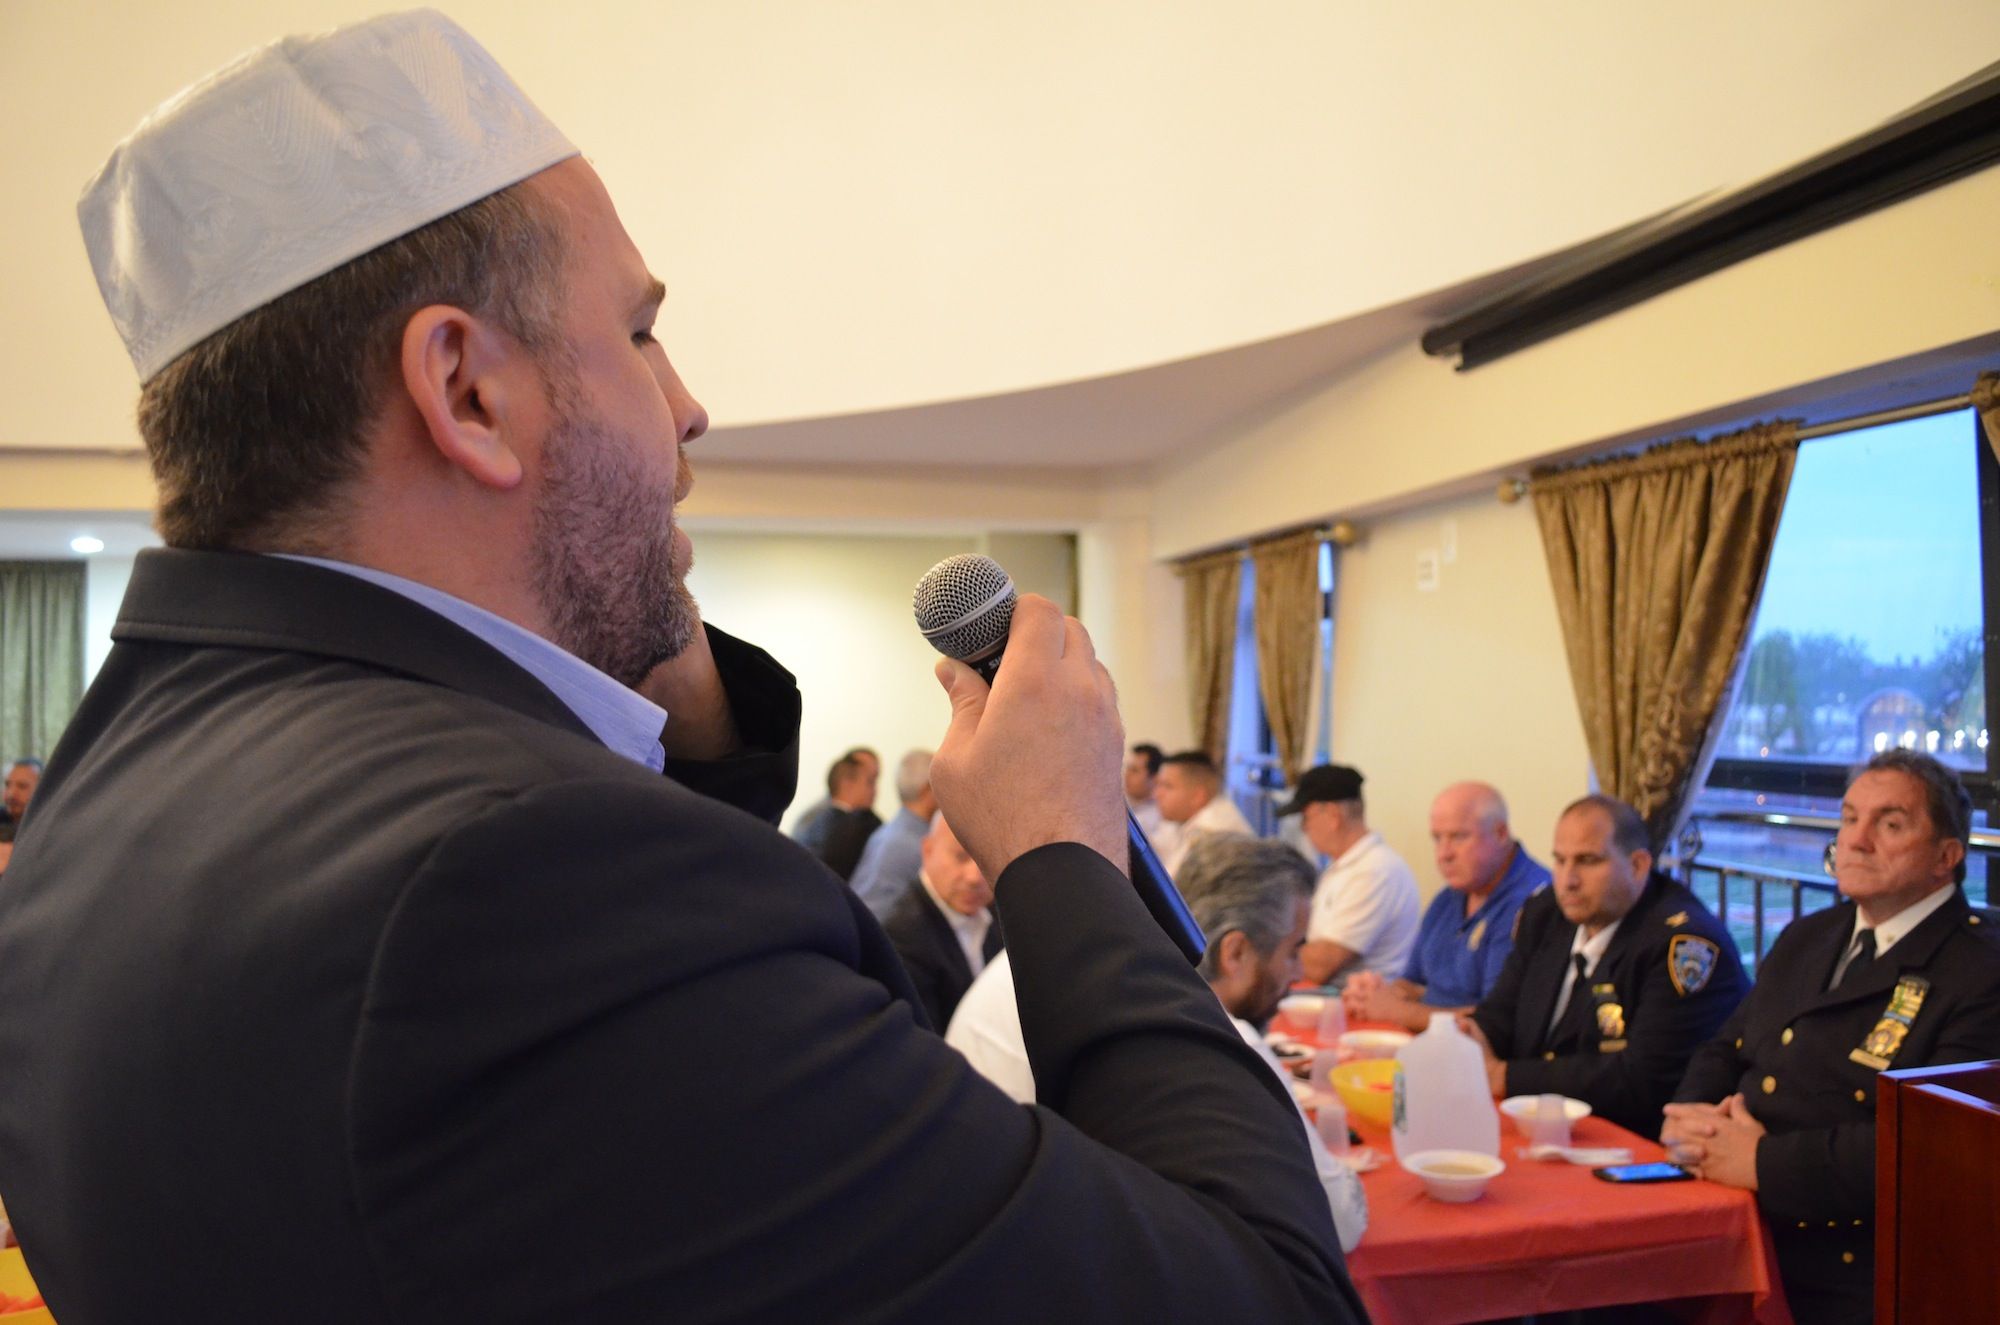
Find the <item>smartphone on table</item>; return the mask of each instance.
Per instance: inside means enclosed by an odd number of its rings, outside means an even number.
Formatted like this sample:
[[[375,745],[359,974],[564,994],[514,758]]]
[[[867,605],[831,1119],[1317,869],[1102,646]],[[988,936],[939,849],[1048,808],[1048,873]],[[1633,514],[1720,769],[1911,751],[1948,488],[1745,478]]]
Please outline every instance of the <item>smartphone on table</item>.
[[[1609,1182],[1623,1184],[1630,1183],[1641,1184],[1692,1180],[1695,1175],[1680,1166],[1665,1162],[1602,1166],[1591,1170],[1596,1178]]]

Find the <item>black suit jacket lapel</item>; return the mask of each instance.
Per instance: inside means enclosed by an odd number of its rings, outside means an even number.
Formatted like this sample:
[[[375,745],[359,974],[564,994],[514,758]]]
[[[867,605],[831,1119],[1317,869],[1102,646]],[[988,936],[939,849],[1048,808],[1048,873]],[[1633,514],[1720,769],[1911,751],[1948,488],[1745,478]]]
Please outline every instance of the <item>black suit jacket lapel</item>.
[[[1517,1031],[1521,1051],[1532,1052],[1551,1042],[1559,1028],[1551,1028],[1551,1022],[1564,978],[1571,965],[1570,945],[1574,942],[1575,927],[1558,917],[1547,929],[1548,938],[1544,950],[1555,947],[1561,954],[1559,960],[1538,959],[1524,978]],[[1572,991],[1573,1002],[1579,991]],[[1567,1019],[1569,1012],[1567,1007],[1563,1016]]]
[[[283,558],[244,553],[154,549],[140,552],[113,634],[114,640],[266,649],[311,654],[362,663],[478,696],[594,740],[591,731],[544,684],[481,639],[418,603],[348,574]]]

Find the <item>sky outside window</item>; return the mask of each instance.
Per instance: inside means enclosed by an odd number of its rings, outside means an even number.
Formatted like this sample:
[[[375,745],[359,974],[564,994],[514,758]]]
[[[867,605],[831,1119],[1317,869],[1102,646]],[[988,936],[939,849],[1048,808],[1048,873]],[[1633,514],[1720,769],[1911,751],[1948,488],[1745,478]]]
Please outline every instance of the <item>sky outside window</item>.
[[[1891,744],[1926,750],[1962,768],[1984,768],[1986,732],[1976,438],[1969,410],[1812,440],[1800,447],[1741,683],[1717,753],[1724,758],[1854,763]]]

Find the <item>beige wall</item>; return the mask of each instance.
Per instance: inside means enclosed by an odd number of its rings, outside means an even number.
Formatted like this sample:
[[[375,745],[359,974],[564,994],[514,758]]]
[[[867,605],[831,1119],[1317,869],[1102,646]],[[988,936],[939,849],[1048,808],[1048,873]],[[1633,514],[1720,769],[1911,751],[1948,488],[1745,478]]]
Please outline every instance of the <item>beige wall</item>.
[[[1433,794],[1455,780],[1476,779],[1494,783],[1508,800],[1517,837],[1544,863],[1555,817],[1561,806],[1588,790],[1588,761],[1535,519],[1526,505],[1503,506],[1487,497],[1434,503],[1372,524],[1363,542],[1341,553],[1336,572],[1333,746],[1335,759],[1363,770],[1370,822],[1413,867],[1426,897],[1438,887],[1428,840],[1428,807]],[[1455,539],[1456,559],[1440,567],[1436,590],[1417,588],[1418,555],[1441,550]]]

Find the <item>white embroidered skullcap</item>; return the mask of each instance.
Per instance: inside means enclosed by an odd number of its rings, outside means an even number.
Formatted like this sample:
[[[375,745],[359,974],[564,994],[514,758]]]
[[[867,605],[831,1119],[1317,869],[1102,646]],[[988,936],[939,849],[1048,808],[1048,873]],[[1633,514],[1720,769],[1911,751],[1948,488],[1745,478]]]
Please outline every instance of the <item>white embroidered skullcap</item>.
[[[575,149],[465,30],[433,10],[382,16],[317,36],[288,38],[246,55],[160,105],[113,153],[78,201],[79,219],[101,293],[143,382],[211,333],[343,263],[576,154]]]

